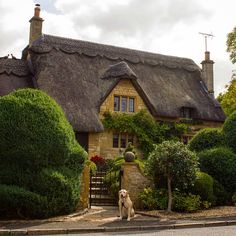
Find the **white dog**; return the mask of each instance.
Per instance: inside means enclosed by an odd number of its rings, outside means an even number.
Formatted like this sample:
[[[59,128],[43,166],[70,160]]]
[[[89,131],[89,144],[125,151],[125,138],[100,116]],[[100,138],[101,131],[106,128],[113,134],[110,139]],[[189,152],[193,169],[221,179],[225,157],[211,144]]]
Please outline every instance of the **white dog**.
[[[133,208],[133,204],[130,198],[128,193],[125,189],[121,189],[119,192],[119,203],[118,201],[119,207],[120,219],[127,218],[127,221],[130,221],[130,217],[134,217],[135,213]]]

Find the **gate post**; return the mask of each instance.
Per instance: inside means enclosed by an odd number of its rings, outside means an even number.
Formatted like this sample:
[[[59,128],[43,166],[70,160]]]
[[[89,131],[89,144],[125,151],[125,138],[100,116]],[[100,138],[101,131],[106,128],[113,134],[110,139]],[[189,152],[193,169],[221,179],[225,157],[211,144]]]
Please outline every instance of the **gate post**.
[[[80,180],[81,181],[80,188],[80,201],[78,205],[78,208],[83,209],[85,209],[89,207],[89,197],[90,191],[89,193],[90,177],[90,170],[89,166],[85,165],[85,166],[82,172]]]
[[[140,209],[142,208],[142,204],[138,197],[140,192],[141,192],[145,189],[144,188],[152,185],[150,180],[145,176],[137,163],[131,162],[126,162],[122,164],[121,169],[121,174],[122,172],[121,179],[121,189],[126,189],[129,193],[131,199],[136,209]]]

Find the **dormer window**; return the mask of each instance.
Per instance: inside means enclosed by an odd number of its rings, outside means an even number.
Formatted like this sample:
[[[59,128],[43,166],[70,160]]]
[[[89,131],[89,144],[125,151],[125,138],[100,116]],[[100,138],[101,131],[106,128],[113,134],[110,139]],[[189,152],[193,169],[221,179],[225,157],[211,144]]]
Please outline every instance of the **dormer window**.
[[[126,112],[130,112],[131,113],[135,112],[135,99],[133,97],[123,96],[114,96],[114,111]]]
[[[181,118],[185,118],[189,119],[193,118],[193,115],[194,109],[190,107],[182,107],[180,112],[180,116]]]

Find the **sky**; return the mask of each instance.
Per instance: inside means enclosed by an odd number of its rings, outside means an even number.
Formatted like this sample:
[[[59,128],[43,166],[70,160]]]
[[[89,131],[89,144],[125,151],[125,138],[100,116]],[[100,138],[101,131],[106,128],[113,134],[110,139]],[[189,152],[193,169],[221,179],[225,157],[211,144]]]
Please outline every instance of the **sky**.
[[[204,58],[205,46],[205,37],[200,32],[215,35],[207,39],[207,49],[211,54],[211,59],[215,62],[214,67],[214,83],[216,96],[221,92],[225,91],[225,87],[231,79],[232,74],[236,67],[229,61],[229,55],[226,51],[226,46],[227,34],[232,31],[236,24],[235,14],[236,4],[235,0],[150,0],[36,0],[26,0],[22,1],[16,0],[0,0],[0,57],[11,53],[15,56],[21,58],[21,51],[28,45],[29,31],[29,21],[34,12],[34,5],[38,2],[41,6],[41,16],[44,20],[42,33],[77,39],[118,46],[174,56],[191,58],[197,64],[201,67],[201,62]]]

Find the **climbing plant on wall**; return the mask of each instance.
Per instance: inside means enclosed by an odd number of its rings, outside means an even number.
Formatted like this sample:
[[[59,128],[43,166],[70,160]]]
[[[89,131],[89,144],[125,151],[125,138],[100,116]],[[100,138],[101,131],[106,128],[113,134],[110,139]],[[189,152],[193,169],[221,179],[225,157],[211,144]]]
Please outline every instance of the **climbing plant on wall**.
[[[148,156],[146,155],[153,150],[153,144],[158,144],[166,140],[178,139],[181,135],[187,131],[187,124],[180,124],[172,122],[158,122],[149,114],[144,110],[142,110],[137,113],[133,114],[121,113],[115,113],[105,112],[104,115],[103,124],[106,129],[113,129],[117,131],[127,133],[131,133],[135,134],[138,140],[140,150],[144,153],[144,156]]]

